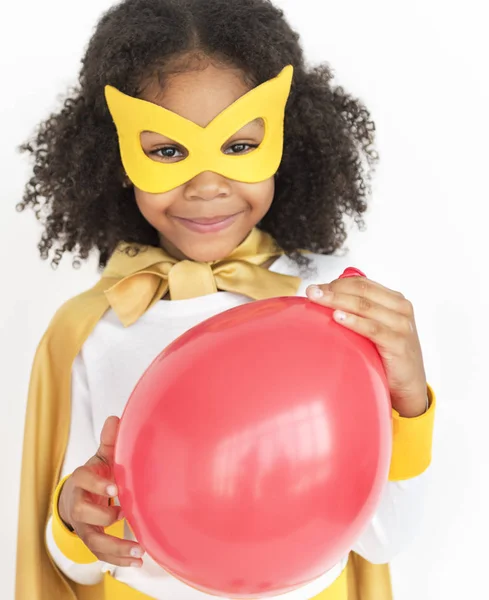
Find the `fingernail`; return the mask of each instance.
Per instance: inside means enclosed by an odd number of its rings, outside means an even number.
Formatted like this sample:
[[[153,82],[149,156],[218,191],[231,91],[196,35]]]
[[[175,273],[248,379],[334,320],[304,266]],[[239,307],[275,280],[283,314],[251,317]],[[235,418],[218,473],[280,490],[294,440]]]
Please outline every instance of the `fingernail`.
[[[135,558],[140,558],[142,557],[144,553],[143,552],[140,548],[136,547],[132,547],[134,548],[131,548],[130,555]]]
[[[142,563],[138,562],[132,562],[130,566],[136,568],[140,568],[142,567]]]
[[[317,299],[321,298],[323,296],[323,292],[322,289],[317,286],[310,286],[308,290],[310,296]]]
[[[106,487],[106,491],[107,493],[110,497],[114,497],[117,496],[117,487],[114,485],[109,485]]]

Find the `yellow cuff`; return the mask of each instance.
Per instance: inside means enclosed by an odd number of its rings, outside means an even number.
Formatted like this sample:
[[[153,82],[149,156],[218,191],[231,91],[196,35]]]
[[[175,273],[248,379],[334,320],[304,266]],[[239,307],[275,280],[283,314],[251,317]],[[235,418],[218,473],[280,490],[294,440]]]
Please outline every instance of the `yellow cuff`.
[[[429,402],[429,407],[427,411],[418,417],[410,418],[401,417],[398,412],[393,409],[393,444],[389,478],[390,482],[409,479],[418,476],[426,470],[431,462],[432,444],[436,398],[433,390],[428,383],[427,389]]]
[[[58,503],[60,494],[63,486],[69,475],[60,480],[54,493],[52,505],[52,531],[54,540],[57,546],[68,559],[78,564],[88,564],[98,561],[97,557],[93,554],[76,533],[70,531],[63,522],[58,511]],[[104,533],[120,538],[124,538],[124,520],[121,520],[106,528]]]

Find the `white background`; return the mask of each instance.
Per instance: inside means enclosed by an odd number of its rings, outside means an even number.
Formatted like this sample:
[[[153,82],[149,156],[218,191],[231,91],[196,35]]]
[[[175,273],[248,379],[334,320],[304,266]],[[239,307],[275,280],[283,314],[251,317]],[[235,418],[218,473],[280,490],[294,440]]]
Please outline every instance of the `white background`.
[[[396,600],[463,598],[487,598],[487,539],[489,535],[488,498],[489,436],[487,432],[488,307],[488,181],[489,87],[488,82],[487,3],[482,0],[411,0],[407,3],[378,0],[281,0],[291,23],[298,30],[310,62],[327,61],[335,68],[337,81],[366,102],[376,121],[381,158],[365,233],[353,231],[348,241],[352,265],[358,266],[371,278],[402,292],[414,303],[429,381],[437,391],[438,405],[431,490],[426,503],[426,517],[416,542],[392,563]],[[98,17],[112,2],[105,0],[86,0],[82,3],[60,0],[9,2],[2,12],[0,107],[1,121],[0,169],[3,189],[0,210],[1,276],[0,327],[1,418],[0,571],[2,600],[13,599],[18,489],[27,383],[34,350],[55,309],[66,299],[88,287],[96,280],[95,261],[78,271],[72,270],[68,258],[56,273],[38,258],[36,244],[40,232],[31,212],[19,215],[14,211],[31,170],[26,157],[18,154],[15,148],[29,136],[38,122],[60,106],[59,96],[75,83],[80,59]]]

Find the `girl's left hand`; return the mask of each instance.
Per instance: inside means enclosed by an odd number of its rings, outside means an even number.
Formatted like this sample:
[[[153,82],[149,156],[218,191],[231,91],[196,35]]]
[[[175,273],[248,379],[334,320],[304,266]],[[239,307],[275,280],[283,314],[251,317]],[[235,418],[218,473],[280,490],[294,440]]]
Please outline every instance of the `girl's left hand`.
[[[333,315],[337,323],[371,340],[376,346],[382,359],[391,395],[392,406],[402,417],[414,417],[426,412],[427,384],[421,347],[417,332],[412,303],[401,294],[364,277],[348,276],[332,281],[331,283],[308,287],[307,296],[311,301],[335,309]]]

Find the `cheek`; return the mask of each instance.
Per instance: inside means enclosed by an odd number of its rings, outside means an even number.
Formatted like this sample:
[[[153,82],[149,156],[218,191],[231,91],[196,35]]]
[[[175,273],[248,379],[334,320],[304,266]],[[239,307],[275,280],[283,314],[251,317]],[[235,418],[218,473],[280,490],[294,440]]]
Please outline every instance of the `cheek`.
[[[155,228],[161,232],[166,229],[166,224],[165,213],[173,204],[181,202],[182,198],[182,191],[181,187],[162,194],[152,194],[145,192],[134,186],[135,199],[138,207],[144,218]],[[268,211],[272,203],[275,190],[275,179],[272,177],[265,181],[253,184],[236,182],[236,181],[231,182],[234,188],[232,194],[240,198],[246,202],[251,211],[251,218],[257,222],[263,218]]]
[[[149,223],[155,227],[160,224],[162,214],[164,213],[169,206],[173,203],[175,194],[172,193],[173,191],[161,194],[151,194],[143,191],[138,188],[134,187],[135,198],[137,206],[144,217]]]
[[[275,181],[273,177],[265,181],[254,184],[244,184],[242,190],[240,190],[242,197],[246,199],[253,212],[261,217],[268,212],[269,209],[273,200],[275,188]]]

